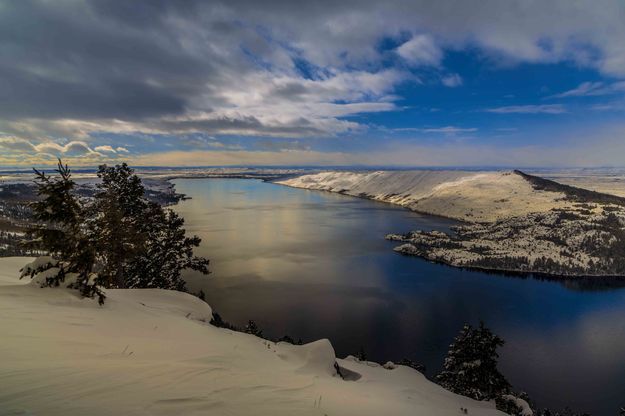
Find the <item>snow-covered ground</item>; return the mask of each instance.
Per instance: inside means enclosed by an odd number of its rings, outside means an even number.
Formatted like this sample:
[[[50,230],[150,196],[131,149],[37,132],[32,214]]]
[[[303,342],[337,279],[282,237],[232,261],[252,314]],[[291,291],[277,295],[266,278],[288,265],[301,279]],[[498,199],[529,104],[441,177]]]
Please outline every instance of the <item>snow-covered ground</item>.
[[[467,408],[469,415],[501,415],[491,403],[479,402],[451,393],[432,383],[415,370],[401,366],[391,369],[349,358],[337,361],[332,346],[326,339],[301,346],[270,342],[253,336],[210,326],[211,308],[199,299],[184,293],[154,289],[108,290],[106,304],[101,308],[95,300],[80,299],[68,289],[39,287],[24,280],[17,280],[18,269],[30,260],[25,258],[1,258],[0,266],[0,415],[125,415],[330,415],[422,415],[427,416],[464,414],[460,408]],[[352,381],[344,380],[337,376],[333,366],[336,360]]]
[[[443,216],[466,221],[469,225],[454,228],[452,233],[418,231],[401,235],[388,235],[389,239],[406,243],[394,249],[399,252],[422,257],[454,266],[506,271],[538,272],[559,276],[624,276],[625,272],[622,250],[625,245],[625,202],[622,198],[568,187],[517,171],[495,171],[487,172],[417,170],[413,171],[341,172],[335,171],[304,175],[276,182],[293,187],[335,192],[397,204],[418,212]]]
[[[530,183],[519,175],[506,171],[480,172],[448,170],[415,170],[410,171],[342,172],[324,172],[296,177],[276,182],[285,185],[300,188],[331,191],[397,204],[418,212],[474,222],[488,222],[535,212],[547,212],[554,208],[567,208],[570,204],[562,199],[565,195],[555,192],[547,192],[534,189]]]

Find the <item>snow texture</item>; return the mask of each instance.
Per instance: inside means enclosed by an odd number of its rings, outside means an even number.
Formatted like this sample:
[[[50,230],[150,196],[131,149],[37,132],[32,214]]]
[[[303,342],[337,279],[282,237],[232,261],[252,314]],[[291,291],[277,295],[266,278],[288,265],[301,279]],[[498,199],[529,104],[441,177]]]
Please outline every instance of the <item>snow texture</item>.
[[[208,323],[212,315],[211,309],[206,303],[186,293],[156,289],[126,289],[108,290],[106,303],[101,308],[95,300],[79,298],[74,291],[63,288],[41,288],[18,279],[20,267],[30,259],[4,258],[0,260],[0,332],[2,336],[0,349],[0,414],[38,414],[50,416],[99,415],[328,415],[422,415],[426,416],[459,415],[461,408],[467,408],[470,415],[502,415],[491,402],[478,402],[452,393],[429,381],[419,372],[403,365],[388,369],[379,365],[354,359],[336,360],[333,348],[327,339],[300,346],[270,342],[251,335],[214,327]],[[334,370],[335,360],[350,378],[344,381]]]
[[[510,172],[483,172],[431,170],[410,171],[342,172],[332,171],[300,176],[275,182],[292,187],[328,191],[397,204],[418,212],[474,222],[491,222],[501,219],[537,212],[545,212],[555,208],[567,208],[570,204],[564,200],[564,193],[540,191],[533,188],[531,184],[520,176]]]

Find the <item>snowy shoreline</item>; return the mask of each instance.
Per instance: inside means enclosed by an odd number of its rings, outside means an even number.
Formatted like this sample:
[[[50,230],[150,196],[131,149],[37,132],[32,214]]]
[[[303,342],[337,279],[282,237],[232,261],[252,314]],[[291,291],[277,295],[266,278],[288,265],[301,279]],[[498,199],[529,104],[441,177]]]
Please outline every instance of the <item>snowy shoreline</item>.
[[[625,244],[625,198],[572,187],[519,172],[408,171],[404,172],[378,171],[374,172],[321,172],[278,181],[276,183],[297,188],[327,191],[400,205],[418,213],[441,216],[465,222],[449,233],[414,231],[403,235],[389,234],[386,239],[403,242],[395,251],[454,267],[498,273],[518,273],[562,279],[599,277],[605,279],[622,278],[625,274],[625,267],[620,247]]]
[[[533,212],[546,212],[555,207],[565,207],[569,205],[562,200],[565,195],[561,193],[535,190],[528,181],[510,171],[471,171],[417,170],[412,171],[335,172],[331,171],[305,175],[273,182],[279,184],[297,188],[328,191],[380,201],[402,206],[418,213],[434,215],[467,222],[489,222]]]
[[[436,259],[430,259],[421,255],[412,254],[401,250],[399,245],[393,249],[399,254],[410,257],[418,257],[428,262],[456,269],[479,272],[489,275],[516,278],[531,278],[544,281],[563,282],[574,282],[582,289],[586,288],[591,289],[596,288],[600,289],[609,288],[618,288],[625,287],[625,276],[621,275],[572,275],[548,273],[518,269],[472,266],[454,265],[444,260]],[[597,278],[602,279],[599,283]]]
[[[79,299],[74,291],[62,288],[41,288],[30,282],[17,279],[18,268],[27,262],[28,258],[1,258],[0,263],[0,303],[3,308],[0,323],[3,341],[0,345],[0,408],[10,414],[83,415],[176,415],[232,414],[237,415],[381,415],[458,415],[462,408],[468,409],[468,414],[501,415],[493,402],[480,402],[452,393],[429,381],[419,372],[409,367],[362,362],[352,357],[337,359],[329,340],[320,340],[301,346],[273,342],[209,325],[213,313],[206,303],[189,294],[157,289],[107,289],[107,302],[101,307],[92,299]],[[334,362],[351,375],[345,381],[335,373]]]

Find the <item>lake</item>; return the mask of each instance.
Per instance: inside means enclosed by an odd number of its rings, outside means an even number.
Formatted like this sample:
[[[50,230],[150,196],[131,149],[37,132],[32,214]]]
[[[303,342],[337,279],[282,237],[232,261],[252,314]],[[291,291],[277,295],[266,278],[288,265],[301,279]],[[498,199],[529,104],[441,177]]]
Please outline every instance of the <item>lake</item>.
[[[402,233],[412,230],[446,230],[454,221],[414,213],[391,205],[332,193],[295,189],[256,180],[234,179],[179,179],[174,181],[177,190],[193,198],[179,203],[174,209],[185,218],[187,231],[201,237],[203,241],[196,253],[211,260],[211,275],[203,277],[191,272],[184,275],[192,291],[204,290],[207,302],[226,320],[242,327],[249,319],[255,320],[266,336],[277,338],[286,334],[306,342],[321,338],[330,338],[339,358],[364,350],[368,359],[379,362],[396,361],[407,358],[425,365],[429,378],[437,373],[450,343],[465,322],[476,324],[481,320],[507,342],[500,352],[500,370],[517,389],[527,391],[540,406],[560,409],[566,406],[595,415],[617,415],[619,406],[625,406],[625,289],[590,289],[573,283],[504,276],[457,269],[398,254],[391,249],[397,244],[383,239],[387,233]]]

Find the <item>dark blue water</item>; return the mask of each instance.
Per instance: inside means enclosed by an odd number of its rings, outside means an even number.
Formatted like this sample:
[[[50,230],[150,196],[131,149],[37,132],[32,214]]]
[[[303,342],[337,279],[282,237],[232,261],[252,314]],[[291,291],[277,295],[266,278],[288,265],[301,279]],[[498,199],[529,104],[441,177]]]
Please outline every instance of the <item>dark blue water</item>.
[[[249,319],[254,319],[269,337],[287,335],[307,341],[329,337],[339,357],[356,353],[363,347],[369,359],[381,362],[408,358],[426,365],[429,377],[437,373],[451,340],[466,321],[475,324],[482,320],[507,342],[501,352],[500,369],[517,389],[527,391],[539,405],[560,408],[566,406],[597,415],[616,415],[618,407],[625,405],[625,289],[590,289],[584,285],[496,275],[461,270],[393,253],[394,244],[383,239],[388,232],[402,233],[414,229],[447,229],[453,222],[443,219],[419,215],[390,205],[336,194],[295,189],[253,180],[221,179],[175,180],[177,190],[194,198],[179,204],[175,209],[184,216],[188,230],[204,239],[196,253],[210,258],[212,274],[205,279],[191,273],[186,276],[192,290],[204,289],[209,303],[227,320],[242,326]]]

